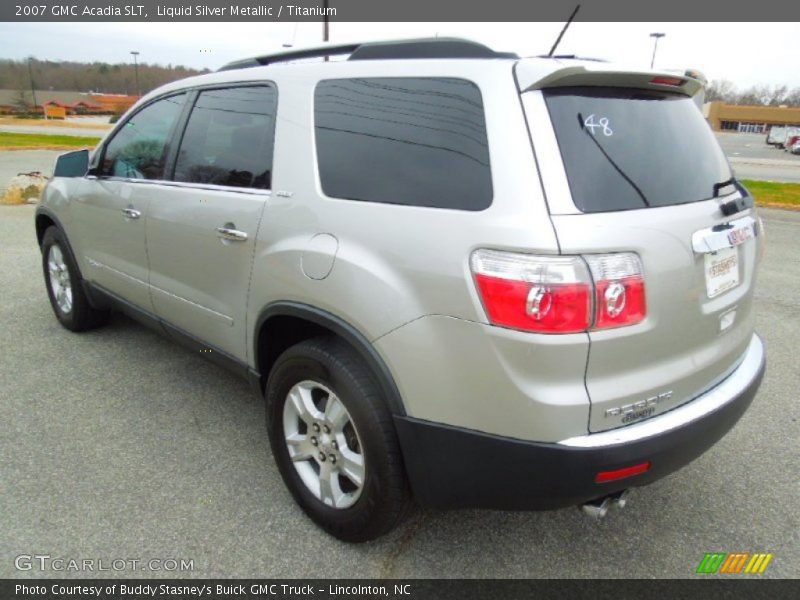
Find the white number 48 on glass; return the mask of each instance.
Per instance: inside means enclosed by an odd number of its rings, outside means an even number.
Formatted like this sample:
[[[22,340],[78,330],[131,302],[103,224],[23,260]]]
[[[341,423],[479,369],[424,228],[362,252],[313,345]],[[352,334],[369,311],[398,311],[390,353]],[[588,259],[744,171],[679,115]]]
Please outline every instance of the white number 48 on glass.
[[[606,117],[601,117],[597,120],[595,115],[591,114],[584,120],[584,126],[591,134],[595,135],[595,128],[602,128],[603,135],[608,136],[613,136],[613,130],[611,129],[609,119]]]

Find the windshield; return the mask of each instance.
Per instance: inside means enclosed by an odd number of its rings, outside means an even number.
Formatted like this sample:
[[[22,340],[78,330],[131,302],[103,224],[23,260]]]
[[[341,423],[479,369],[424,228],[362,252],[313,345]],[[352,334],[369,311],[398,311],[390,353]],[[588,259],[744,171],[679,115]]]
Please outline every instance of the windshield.
[[[710,128],[690,97],[655,91],[617,88],[574,87],[546,90],[544,94],[561,152],[574,202],[582,212],[604,212],[681,204],[713,198],[719,185],[732,179],[729,165]]]

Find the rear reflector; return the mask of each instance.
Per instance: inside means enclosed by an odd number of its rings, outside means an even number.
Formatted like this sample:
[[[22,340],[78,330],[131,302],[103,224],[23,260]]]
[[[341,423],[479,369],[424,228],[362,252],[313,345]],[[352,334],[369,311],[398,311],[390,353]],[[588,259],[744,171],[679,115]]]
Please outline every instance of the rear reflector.
[[[643,473],[649,470],[651,466],[651,461],[647,461],[642,463],[619,469],[599,472],[596,477],[594,482],[601,483],[610,482]]]

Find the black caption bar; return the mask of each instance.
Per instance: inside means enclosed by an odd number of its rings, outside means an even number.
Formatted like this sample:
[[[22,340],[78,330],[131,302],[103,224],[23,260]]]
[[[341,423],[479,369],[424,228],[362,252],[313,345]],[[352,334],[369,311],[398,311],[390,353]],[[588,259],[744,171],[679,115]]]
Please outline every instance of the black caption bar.
[[[502,21],[564,22],[578,4],[582,4],[575,20],[600,22],[671,21],[696,21],[707,22],[730,21],[800,21],[800,3],[783,0],[644,0],[569,0],[562,2],[545,0],[230,0],[10,0],[0,2],[0,21],[60,21],[64,22],[97,21],[313,21],[327,18],[332,21],[371,22],[377,21],[454,22]],[[726,43],[723,30],[708,34],[719,36],[720,43]]]
[[[690,599],[697,598],[755,599],[799,597],[800,591],[799,580],[718,579],[697,578],[689,580],[391,580],[319,580],[217,580],[199,579],[167,580],[151,579],[115,580],[111,579],[85,580],[76,579],[0,580],[0,597],[4,600],[146,600],[194,600],[203,598],[233,600],[268,600],[314,598],[329,600],[348,598],[410,600],[444,599],[475,600],[488,598],[553,600],[614,599],[653,597]]]

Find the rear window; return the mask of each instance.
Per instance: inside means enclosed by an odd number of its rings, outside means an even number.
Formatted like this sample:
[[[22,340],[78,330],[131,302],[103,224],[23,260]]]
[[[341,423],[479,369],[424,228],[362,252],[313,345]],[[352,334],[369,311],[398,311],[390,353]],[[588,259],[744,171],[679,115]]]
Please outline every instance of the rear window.
[[[395,204],[482,211],[492,203],[492,190],[488,146],[481,93],[474,83],[454,78],[358,78],[320,81],[315,90],[315,131],[320,181],[325,195],[336,198]]]
[[[692,99],[681,95],[646,90],[576,87],[545,91],[545,97],[560,149],[574,202],[582,212],[602,212],[665,206],[711,199],[715,193],[715,185],[730,180],[732,176],[728,163],[712,132]]]
[[[201,91],[193,107],[178,153],[174,176],[175,181],[247,188],[270,188],[277,98],[277,90],[272,85],[261,85],[207,90]]]

